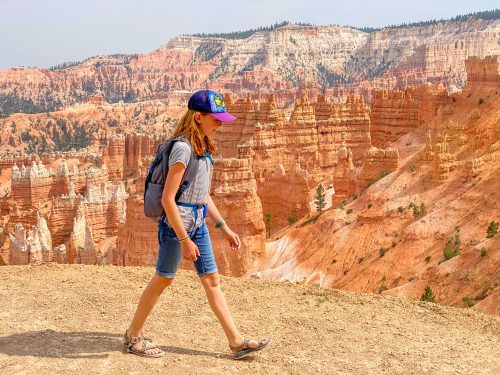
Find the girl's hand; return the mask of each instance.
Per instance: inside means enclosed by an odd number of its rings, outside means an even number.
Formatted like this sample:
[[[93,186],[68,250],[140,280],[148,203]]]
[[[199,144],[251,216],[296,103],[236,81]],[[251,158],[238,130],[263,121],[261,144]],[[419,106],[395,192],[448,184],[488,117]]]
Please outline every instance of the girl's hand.
[[[223,234],[225,238],[229,243],[231,249],[236,250],[240,248],[241,244],[241,242],[239,236],[230,229],[226,223],[222,228]]]
[[[196,261],[198,256],[200,256],[200,252],[197,246],[191,239],[187,239],[187,240],[181,242],[181,246],[183,255],[183,258],[190,261]]]

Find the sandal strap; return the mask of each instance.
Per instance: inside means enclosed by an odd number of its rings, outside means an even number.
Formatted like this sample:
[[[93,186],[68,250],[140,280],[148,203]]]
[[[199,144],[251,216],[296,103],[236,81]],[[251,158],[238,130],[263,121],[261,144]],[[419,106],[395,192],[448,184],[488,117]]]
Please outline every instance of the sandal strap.
[[[250,341],[250,339],[246,338],[245,337],[243,342],[240,346],[232,347],[234,346],[230,346],[231,351],[235,352],[239,352],[240,351],[248,348],[248,345]]]
[[[128,345],[131,341],[133,339],[137,339],[137,337],[133,337],[132,339],[129,339],[128,334],[128,330],[126,330],[124,334],[123,339],[124,344]],[[139,338],[149,342],[152,342],[152,339],[148,338],[144,337],[146,336],[140,335]],[[140,341],[141,340],[136,340],[134,344]]]

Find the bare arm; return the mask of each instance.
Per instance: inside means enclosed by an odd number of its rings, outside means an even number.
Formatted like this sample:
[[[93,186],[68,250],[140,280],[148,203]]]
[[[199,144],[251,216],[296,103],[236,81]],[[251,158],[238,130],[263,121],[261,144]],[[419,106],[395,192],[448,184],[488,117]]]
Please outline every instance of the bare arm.
[[[184,175],[185,167],[182,163],[178,162],[170,166],[165,183],[161,201],[167,217],[170,224],[173,228],[179,240],[184,238],[188,235],[186,230],[183,225],[177,205],[175,201],[175,196],[181,183],[183,175]],[[180,241],[184,258],[190,260],[195,261],[200,254],[198,247],[191,239]]]
[[[212,219],[213,219],[215,223],[217,223],[223,219],[217,208],[210,195],[209,194],[208,201],[208,205],[207,216]],[[227,226],[227,224],[224,224],[224,226]]]
[[[224,236],[229,243],[232,249],[237,249],[241,246],[241,242],[239,236],[230,229],[227,223],[225,223],[220,227]],[[216,224],[223,219],[217,208],[210,195],[208,197],[208,203],[207,216],[214,220]]]

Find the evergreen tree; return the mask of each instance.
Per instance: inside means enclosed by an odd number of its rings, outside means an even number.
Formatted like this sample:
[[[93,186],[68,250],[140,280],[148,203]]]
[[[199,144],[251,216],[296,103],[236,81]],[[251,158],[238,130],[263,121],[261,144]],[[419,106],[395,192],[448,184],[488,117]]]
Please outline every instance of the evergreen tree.
[[[265,224],[268,234],[268,238],[270,237],[270,233],[272,226],[272,212],[268,211],[266,211],[265,214]]]
[[[320,213],[321,213],[326,205],[325,198],[325,193],[322,184],[320,184],[317,189],[316,191],[314,203],[316,204],[317,211]]]
[[[427,286],[424,290],[424,292],[420,299],[422,301],[432,302],[435,303],[435,296],[430,286]]]

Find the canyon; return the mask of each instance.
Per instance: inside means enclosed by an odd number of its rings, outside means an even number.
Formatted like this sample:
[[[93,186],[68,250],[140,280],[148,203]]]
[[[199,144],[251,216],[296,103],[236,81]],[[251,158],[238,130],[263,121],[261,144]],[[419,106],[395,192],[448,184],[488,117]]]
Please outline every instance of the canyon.
[[[466,79],[465,60],[473,55],[481,59],[499,53],[500,21],[494,18],[488,19],[470,17],[463,20],[451,20],[405,27],[389,27],[369,32],[349,27],[333,26],[310,26],[289,24],[267,31],[259,31],[244,39],[182,35],[169,41],[154,51],[141,54],[100,56],[73,63],[65,63],[50,69],[16,67],[0,72],[0,118],[16,112],[28,113],[49,112],[100,96],[107,102],[139,102],[152,99],[184,100],[183,93],[209,86],[217,90],[238,93],[277,93],[278,106],[285,107],[293,104],[295,93],[305,88],[315,97],[320,93],[331,94],[340,90],[353,94],[362,94],[368,103],[373,89],[403,89],[425,83],[442,84],[449,93],[462,89]]]
[[[500,244],[498,235],[486,237],[488,224],[499,220],[500,142],[500,62],[498,45],[500,20],[469,19],[421,27],[393,28],[369,33],[341,26],[315,27],[289,25],[240,40],[179,36],[150,54],[100,57],[51,70],[15,68],[0,73],[0,220],[0,265],[23,265],[49,262],[125,266],[155,266],[158,248],[157,224],[143,215],[144,176],[159,144],[170,136],[192,90],[209,85],[222,92],[229,111],[238,117],[235,122],[221,127],[215,135],[217,150],[210,194],[230,226],[243,240],[239,251],[231,251],[219,231],[209,222],[216,260],[221,274],[303,283],[369,293],[420,298],[427,287],[433,289],[436,302],[500,315]],[[325,211],[316,212],[314,201],[319,184],[334,193]],[[454,246],[458,253],[447,260],[443,250]],[[326,68],[333,81],[325,83]],[[191,265],[183,261],[180,268],[191,269]],[[321,55],[323,67],[314,64]]]

